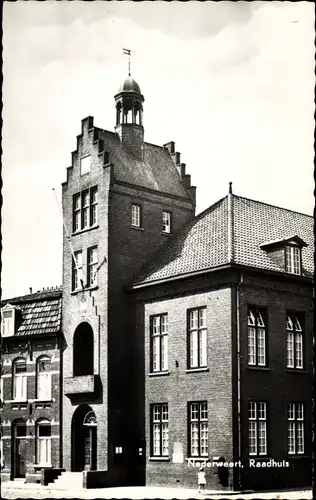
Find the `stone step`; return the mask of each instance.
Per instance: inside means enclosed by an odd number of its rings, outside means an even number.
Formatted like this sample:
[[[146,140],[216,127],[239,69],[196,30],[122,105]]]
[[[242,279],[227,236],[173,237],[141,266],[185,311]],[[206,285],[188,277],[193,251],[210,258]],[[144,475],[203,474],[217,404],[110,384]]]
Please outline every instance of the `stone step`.
[[[67,471],[62,473],[59,477],[55,479],[53,483],[49,483],[52,488],[77,489],[81,489],[83,486],[83,476],[82,472],[71,472]]]

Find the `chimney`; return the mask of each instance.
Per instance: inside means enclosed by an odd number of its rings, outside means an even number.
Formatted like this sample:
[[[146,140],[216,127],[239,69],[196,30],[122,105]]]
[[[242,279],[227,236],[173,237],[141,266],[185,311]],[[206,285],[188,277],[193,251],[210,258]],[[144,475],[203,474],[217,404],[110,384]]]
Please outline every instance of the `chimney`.
[[[32,294],[32,287],[29,287],[29,293]]]

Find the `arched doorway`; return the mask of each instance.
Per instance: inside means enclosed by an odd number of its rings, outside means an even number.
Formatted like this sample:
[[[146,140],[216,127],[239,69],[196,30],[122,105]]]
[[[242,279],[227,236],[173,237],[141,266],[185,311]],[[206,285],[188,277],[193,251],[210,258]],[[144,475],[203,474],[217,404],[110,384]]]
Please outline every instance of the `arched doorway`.
[[[84,323],[79,324],[75,331],[73,341],[73,372],[74,376],[88,375],[92,375],[94,372],[94,340],[93,331],[91,327],[87,322],[82,322]]]
[[[27,450],[26,427],[26,422],[22,419],[16,419],[12,424],[12,478],[24,478],[26,471]]]
[[[94,412],[89,405],[80,405],[74,413],[72,420],[72,471],[93,470],[97,470],[97,420]]]

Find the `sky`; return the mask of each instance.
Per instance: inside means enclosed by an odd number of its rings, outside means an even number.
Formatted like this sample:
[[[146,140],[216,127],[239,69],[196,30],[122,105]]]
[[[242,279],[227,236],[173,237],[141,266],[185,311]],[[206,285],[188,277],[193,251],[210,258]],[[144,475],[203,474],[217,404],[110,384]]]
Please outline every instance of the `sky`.
[[[118,2],[96,1],[92,2],[18,1],[4,3],[3,20],[3,94],[2,171],[3,186],[2,229],[2,297],[7,298],[25,294],[62,283],[62,220],[54,189],[60,202],[61,190],[81,126],[82,119],[91,114],[97,127],[113,131],[115,124],[114,94],[127,75],[127,59],[122,52],[123,47],[132,49],[132,75],[138,83],[145,98],[144,109],[145,141],[161,145],[173,140],[197,190],[197,214],[227,194],[230,180],[235,194],[312,215],[314,206],[313,188],[314,148],[314,10],[312,2],[224,2]]]

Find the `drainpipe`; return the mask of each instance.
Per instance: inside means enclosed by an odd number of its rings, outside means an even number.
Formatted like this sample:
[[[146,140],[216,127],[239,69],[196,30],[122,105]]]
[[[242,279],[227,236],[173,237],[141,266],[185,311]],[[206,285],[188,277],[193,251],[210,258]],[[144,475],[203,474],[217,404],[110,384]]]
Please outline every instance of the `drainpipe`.
[[[241,385],[240,374],[241,370],[240,365],[241,360],[240,345],[240,287],[244,281],[243,277],[243,273],[241,272],[239,281],[236,288],[236,330],[237,354],[237,421],[238,443],[238,460],[241,460],[241,414],[240,416],[241,408]],[[238,476],[239,488],[241,488],[241,469],[242,468],[238,467]]]

